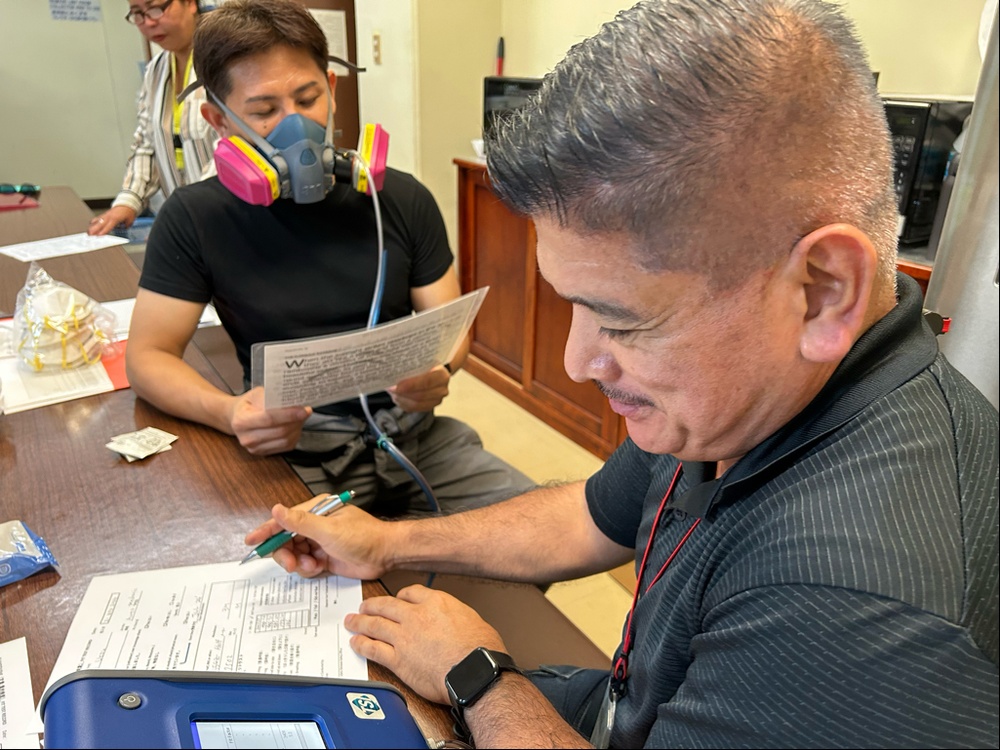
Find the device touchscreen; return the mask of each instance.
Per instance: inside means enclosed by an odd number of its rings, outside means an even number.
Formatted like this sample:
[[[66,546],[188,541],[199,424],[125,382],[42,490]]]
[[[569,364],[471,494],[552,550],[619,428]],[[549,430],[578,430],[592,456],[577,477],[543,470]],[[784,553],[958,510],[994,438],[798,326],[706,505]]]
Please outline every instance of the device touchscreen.
[[[316,721],[191,721],[196,748],[208,750],[225,750],[237,748],[327,748]]]

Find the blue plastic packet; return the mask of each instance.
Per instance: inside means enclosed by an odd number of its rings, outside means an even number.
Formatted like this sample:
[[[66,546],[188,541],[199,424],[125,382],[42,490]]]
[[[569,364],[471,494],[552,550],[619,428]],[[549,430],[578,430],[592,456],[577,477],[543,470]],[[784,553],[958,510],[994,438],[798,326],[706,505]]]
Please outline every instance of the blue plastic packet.
[[[0,587],[25,578],[50,566],[58,568],[56,561],[43,539],[34,533],[20,521],[0,522]]]

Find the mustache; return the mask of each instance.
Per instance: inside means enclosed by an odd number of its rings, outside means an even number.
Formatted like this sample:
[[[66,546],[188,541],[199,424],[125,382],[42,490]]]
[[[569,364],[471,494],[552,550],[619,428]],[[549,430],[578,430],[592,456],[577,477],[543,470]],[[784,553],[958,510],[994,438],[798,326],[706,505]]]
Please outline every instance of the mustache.
[[[628,405],[639,406],[654,406],[653,402],[644,397],[618,390],[607,385],[598,380],[593,381],[602,394],[609,399]]]

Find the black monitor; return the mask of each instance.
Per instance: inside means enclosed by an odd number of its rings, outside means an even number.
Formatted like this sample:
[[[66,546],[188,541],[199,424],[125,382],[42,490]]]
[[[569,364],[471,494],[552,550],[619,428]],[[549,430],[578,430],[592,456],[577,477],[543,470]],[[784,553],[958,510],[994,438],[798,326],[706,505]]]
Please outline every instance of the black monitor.
[[[483,113],[483,133],[484,139],[492,130],[497,120],[513,112],[528,102],[530,98],[542,84],[542,78],[523,78],[500,76],[489,76],[484,78]]]

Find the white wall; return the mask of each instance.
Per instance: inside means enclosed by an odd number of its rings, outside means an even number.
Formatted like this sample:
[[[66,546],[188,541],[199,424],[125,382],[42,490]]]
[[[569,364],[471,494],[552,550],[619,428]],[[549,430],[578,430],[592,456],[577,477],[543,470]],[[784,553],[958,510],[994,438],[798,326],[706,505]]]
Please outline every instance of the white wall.
[[[359,63],[369,68],[359,79],[361,120],[381,122],[390,134],[389,164],[417,176],[433,193],[443,213],[453,252],[457,247],[457,173],[452,161],[455,156],[473,157],[471,140],[480,136],[483,77],[493,72],[497,40],[500,33],[500,0],[359,0],[356,4]],[[380,33],[383,57],[381,66],[372,63],[372,34]]]
[[[453,244],[455,239],[456,199],[454,156],[472,157],[470,141],[480,133],[482,77],[492,73],[497,36],[505,36],[507,75],[540,76],[550,70],[572,44],[596,32],[601,24],[632,3],[609,0],[356,0],[358,61],[369,68],[359,79],[361,120],[381,122],[390,133],[390,164],[418,175],[431,188],[444,212]],[[123,20],[127,0],[100,0],[103,17],[100,22],[51,21],[46,0],[0,0],[0,180],[70,185],[84,198],[110,198],[117,192],[134,125],[142,46],[140,32]],[[845,7],[856,22],[885,93],[970,95],[974,92],[979,69],[976,39],[983,0],[844,0]],[[371,64],[371,33],[382,34],[383,64]]]
[[[419,169],[419,161],[417,137],[416,36],[414,29],[414,0],[355,0],[357,52],[357,64],[366,68],[366,72],[359,74],[359,114],[362,127],[369,122],[381,124],[389,134],[389,147],[388,158],[390,166],[416,174]],[[373,60],[372,36],[375,32],[381,35],[382,62],[377,66]]]
[[[46,185],[69,185],[83,198],[111,197],[119,190],[135,124],[136,98],[141,83],[140,64],[145,58],[140,32],[123,18],[129,6],[125,0],[100,0],[101,21],[53,21],[46,0],[0,0],[0,181],[31,182]]]
[[[505,73],[512,76],[541,77],[555,66],[572,45],[597,33],[602,24],[612,19],[619,10],[633,6],[633,2],[617,2],[613,0],[547,0],[540,2],[533,0],[502,0],[502,33],[505,38]]]
[[[879,89],[884,93],[929,95],[974,96],[981,66],[977,39],[984,0],[843,0],[848,15],[854,20],[859,34],[867,48],[872,69],[880,72]]]
[[[932,95],[973,96],[980,68],[977,37],[984,0],[839,0],[852,19],[867,49],[873,69],[880,72],[879,87],[884,92]],[[573,44],[595,33],[620,10],[630,7],[634,3],[601,0],[503,0],[502,32],[506,39],[507,71],[510,75],[541,76],[550,70]]]
[[[434,195],[444,216],[453,252],[457,252],[457,169],[453,162],[454,157],[471,158],[475,155],[470,141],[481,136],[483,78],[494,73],[497,42],[499,36],[502,0],[417,0],[419,119],[420,178]]]

